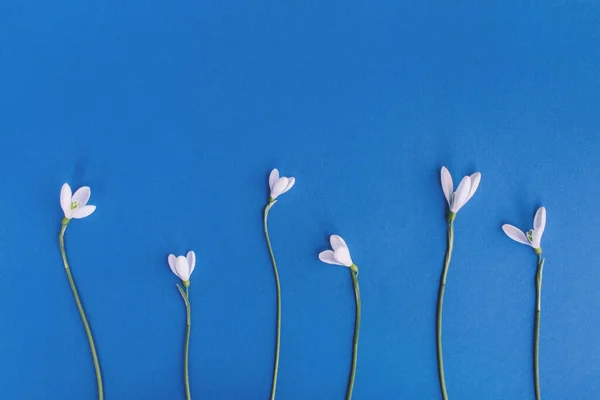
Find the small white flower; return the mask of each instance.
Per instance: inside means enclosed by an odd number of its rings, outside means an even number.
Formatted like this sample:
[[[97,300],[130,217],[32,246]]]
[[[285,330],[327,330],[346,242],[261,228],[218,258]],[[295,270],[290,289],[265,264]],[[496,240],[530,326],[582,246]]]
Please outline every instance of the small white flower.
[[[91,191],[89,187],[85,186],[80,188],[73,194],[69,185],[66,183],[61,187],[60,199],[60,203],[66,219],[80,219],[88,216],[94,212],[97,207],[93,205],[87,205],[91,195]]]
[[[269,178],[270,196],[271,201],[276,199],[280,195],[290,190],[294,186],[295,182],[295,177],[280,177],[278,169],[273,169],[270,174]]]
[[[540,207],[537,211],[534,218],[533,229],[525,233],[513,225],[505,224],[501,227],[507,236],[515,241],[532,247],[537,253],[541,253],[541,240],[546,224],[546,211],[545,207]]]
[[[182,256],[177,257],[173,254],[168,255],[168,263],[173,273],[182,280],[185,286],[189,286],[189,281],[192,273],[195,267],[196,261],[196,257],[194,251],[189,251],[186,257]]]
[[[479,185],[481,178],[481,174],[477,172],[469,176],[464,176],[455,192],[453,192],[453,181],[451,175],[446,167],[441,167],[441,182],[444,194],[448,203],[451,212],[456,213],[468,202],[475,193]]]
[[[328,250],[324,251],[319,254],[319,259],[325,263],[339,265],[347,267],[355,266],[351,258],[349,250],[343,238],[337,235],[332,235],[330,238],[330,243],[333,250]]]

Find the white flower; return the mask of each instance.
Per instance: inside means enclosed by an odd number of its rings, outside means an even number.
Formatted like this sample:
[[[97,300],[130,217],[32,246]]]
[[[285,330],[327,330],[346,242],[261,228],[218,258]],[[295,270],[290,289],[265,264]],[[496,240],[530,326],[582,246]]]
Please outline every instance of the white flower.
[[[295,177],[280,177],[278,169],[273,169],[270,174],[269,178],[270,196],[271,200],[275,200],[278,196],[288,191],[294,186],[295,182]]]
[[[535,250],[541,251],[541,240],[546,224],[546,211],[545,207],[540,207],[537,211],[534,218],[533,229],[525,233],[513,225],[505,224],[501,227],[507,236],[517,242],[530,246]]]
[[[196,257],[194,251],[189,251],[186,257],[182,256],[177,257],[173,254],[168,255],[168,263],[173,273],[183,281],[185,286],[189,286],[189,281],[192,273],[195,267]]]
[[[80,219],[88,216],[94,212],[97,206],[87,205],[91,195],[91,191],[89,187],[85,186],[80,188],[72,195],[72,191],[69,185],[66,183],[61,187],[60,199],[61,207],[64,213],[66,219]]]
[[[339,265],[349,267],[355,266],[351,258],[349,250],[344,240],[340,236],[336,235],[332,235],[330,238],[330,243],[333,250],[328,250],[324,251],[319,254],[319,259],[325,263]]]
[[[481,179],[481,175],[478,171],[470,176],[465,176],[461,181],[456,191],[453,193],[453,181],[451,175],[446,167],[441,167],[441,182],[444,194],[452,213],[457,213],[471,198],[475,193],[479,185]]]

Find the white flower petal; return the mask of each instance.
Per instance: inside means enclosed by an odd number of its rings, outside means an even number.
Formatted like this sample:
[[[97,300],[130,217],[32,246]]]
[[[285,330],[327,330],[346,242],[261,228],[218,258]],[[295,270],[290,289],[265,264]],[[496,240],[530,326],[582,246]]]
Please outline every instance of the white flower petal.
[[[288,185],[288,178],[284,177],[280,177],[275,183],[272,190],[271,191],[271,196],[269,196],[273,199],[276,199],[279,195],[283,193]]]
[[[526,235],[526,234],[516,227],[512,225],[508,224],[505,224],[501,226],[503,230],[508,237],[515,241],[526,245],[531,246],[531,244],[528,239]]]
[[[76,209],[72,210],[72,218],[77,219],[85,218],[94,212],[96,208],[96,206],[92,205],[86,205],[86,206],[76,208]]]
[[[537,211],[534,218],[534,231],[539,232],[540,238],[543,233],[545,229],[546,223],[546,211],[545,207],[540,207]]]
[[[61,188],[60,197],[60,204],[66,218],[71,218],[71,204],[72,192],[70,187],[68,183],[64,183]]]
[[[171,270],[177,277],[178,275],[176,269],[176,257],[174,254],[170,254],[168,257],[168,263]]]
[[[448,203],[449,207],[451,207],[451,198],[453,190],[453,181],[451,176],[448,170],[444,165],[441,169],[441,183],[444,194]]]
[[[284,191],[282,192],[284,193],[288,191],[293,187],[295,183],[295,179],[294,177],[290,177],[289,179],[288,177],[288,184]]]
[[[451,211],[456,213],[462,208],[468,199],[471,187],[471,180],[469,176],[465,176],[461,181],[454,195],[454,199],[451,207]]]
[[[343,265],[337,261],[334,257],[334,251],[330,250],[326,250],[319,253],[319,259],[323,262],[330,264],[339,265]]]
[[[536,249],[540,248],[542,235],[540,232],[541,231],[533,230],[532,229],[531,237],[532,235],[531,246],[535,249]]]
[[[71,201],[73,202],[77,202],[78,203],[80,207],[87,205],[91,195],[91,190],[89,187],[85,186],[80,188],[73,194]]]
[[[272,170],[269,177],[269,187],[272,191],[275,183],[279,178],[279,172],[276,168]]]
[[[342,247],[346,247],[347,249],[347,245],[343,238],[337,235],[331,235],[330,238],[330,244],[332,248],[334,251]]]
[[[187,254],[187,260],[189,267],[190,273],[189,273],[191,277],[191,273],[192,274],[196,264],[196,259],[195,252],[193,251],[189,251]]]
[[[341,247],[334,251],[334,259],[338,261],[341,264],[347,267],[350,267],[353,263],[352,259],[351,258],[350,253],[347,247]]]
[[[471,186],[470,190],[469,195],[465,203],[471,199],[475,193],[480,183],[481,177],[481,173],[477,172],[470,176],[471,182]]]
[[[185,256],[179,256],[176,258],[176,262],[175,269],[176,267],[177,276],[183,281],[189,281],[190,275],[190,270],[188,262]]]

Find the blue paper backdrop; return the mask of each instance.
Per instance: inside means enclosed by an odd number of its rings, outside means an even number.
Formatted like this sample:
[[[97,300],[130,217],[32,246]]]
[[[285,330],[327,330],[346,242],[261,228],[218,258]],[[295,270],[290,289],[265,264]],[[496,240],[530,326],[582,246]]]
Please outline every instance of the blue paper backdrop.
[[[94,399],[96,388],[87,343],[62,266],[57,241],[60,219],[59,192],[62,182],[91,186],[95,215],[70,225],[66,237],[70,262],[94,331],[104,373],[107,400],[182,399],[182,353],[185,311],[166,261],[167,254],[195,250],[199,260],[192,280],[193,324],[191,371],[193,399],[264,399],[268,397],[274,348],[275,296],[272,271],[262,231],[262,209],[267,199],[267,175],[274,166],[298,181],[271,211],[270,227],[283,287],[283,334],[278,399],[343,399],[349,370],[354,313],[352,286],[348,269],[319,263],[317,253],[328,247],[327,235],[339,232],[347,241],[360,270],[363,307],[356,399],[438,399],[434,330],[436,292],[445,248],[445,202],[439,183],[439,167],[448,165],[456,181],[464,174],[482,171],[481,189],[457,216],[454,257],[446,290],[444,340],[448,389],[452,399],[533,399],[531,366],[535,260],[533,251],[506,238],[499,227],[505,222],[529,228],[536,208],[543,204],[549,211],[543,245],[547,259],[542,300],[541,381],[544,399],[597,399],[600,391],[600,258],[599,164],[600,144],[600,3],[596,1],[509,1],[493,7],[479,2],[449,6],[437,2],[353,1],[116,2],[5,0],[0,5],[0,399]]]

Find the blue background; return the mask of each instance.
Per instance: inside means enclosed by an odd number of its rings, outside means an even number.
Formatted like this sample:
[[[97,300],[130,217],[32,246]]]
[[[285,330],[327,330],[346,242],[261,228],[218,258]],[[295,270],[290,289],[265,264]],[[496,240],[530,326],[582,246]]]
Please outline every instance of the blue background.
[[[229,2],[161,1],[62,1],[4,0],[0,7],[0,399],[94,399],[96,387],[87,343],[62,266],[56,238],[60,223],[59,189],[63,182],[91,186],[95,215],[70,224],[66,238],[69,257],[99,348],[108,400],[182,399],[182,354],[185,312],[165,257],[195,249],[199,261],[192,279],[193,323],[191,375],[194,399],[267,399],[273,357],[275,304],[273,277],[261,225],[269,170],[275,166],[298,182],[271,210],[270,227],[283,287],[283,332],[278,399],[342,399],[348,376],[354,314],[351,278],[347,269],[318,262],[317,253],[328,247],[328,234],[344,236],[360,269],[363,315],[355,399],[438,399],[434,330],[436,292],[445,248],[445,202],[439,182],[439,167],[448,165],[456,184],[462,175],[481,170],[483,177],[478,193],[458,214],[454,257],[445,296],[444,341],[448,390],[452,399],[533,399],[531,364],[535,261],[533,251],[506,238],[499,226],[507,222],[529,229],[536,207],[546,205],[549,222],[543,239],[546,261],[542,305],[541,382],[544,399],[597,399],[600,388],[600,241],[600,163],[600,3],[596,1],[506,1],[494,6],[474,1],[450,6],[431,1],[235,1]]]

